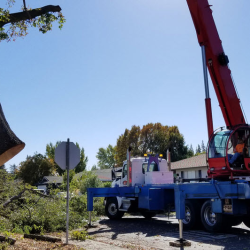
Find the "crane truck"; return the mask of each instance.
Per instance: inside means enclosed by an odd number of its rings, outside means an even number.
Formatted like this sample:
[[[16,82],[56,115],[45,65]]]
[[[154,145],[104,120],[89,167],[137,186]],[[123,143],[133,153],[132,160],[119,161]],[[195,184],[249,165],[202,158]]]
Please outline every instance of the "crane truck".
[[[232,79],[230,70],[228,66],[229,60],[223,49],[212,14],[211,6],[207,0],[186,0],[194,24],[202,54],[205,91],[205,100],[208,135],[207,161],[208,171],[208,179],[200,182],[174,183],[169,163],[157,156],[151,156],[143,158],[130,158],[130,153],[124,163],[121,178],[114,181],[112,188],[89,188],[87,208],[89,212],[93,210],[93,197],[105,197],[105,209],[107,216],[111,219],[121,218],[124,212],[139,211],[146,217],[152,217],[157,213],[163,213],[174,210],[176,214],[176,218],[183,221],[184,229],[191,229],[198,225],[202,224],[207,231],[214,232],[219,231],[223,228],[233,226],[243,222],[250,228],[250,127],[246,122],[243,110]],[[226,126],[215,130],[213,128],[211,102],[209,94],[207,70],[209,72]],[[232,165],[228,159],[232,154],[239,138],[244,140],[244,151]]]

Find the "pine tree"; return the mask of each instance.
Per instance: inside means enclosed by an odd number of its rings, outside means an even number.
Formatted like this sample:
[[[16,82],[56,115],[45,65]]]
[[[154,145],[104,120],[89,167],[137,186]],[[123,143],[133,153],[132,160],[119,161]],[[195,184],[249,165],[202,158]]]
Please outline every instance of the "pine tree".
[[[187,154],[187,158],[195,156],[194,155],[194,151],[191,143],[190,147],[187,146],[188,149]]]
[[[189,149],[194,155],[194,151],[192,145],[193,144],[191,144]]]
[[[202,139],[201,148],[201,152],[204,153],[206,152],[206,148]]]
[[[196,155],[201,153],[201,148],[199,144],[198,145],[196,149]]]

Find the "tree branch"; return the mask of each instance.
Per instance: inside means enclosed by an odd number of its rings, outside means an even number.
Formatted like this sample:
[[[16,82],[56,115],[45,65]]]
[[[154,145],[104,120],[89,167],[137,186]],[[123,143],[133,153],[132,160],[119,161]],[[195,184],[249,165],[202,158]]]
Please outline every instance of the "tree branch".
[[[35,190],[26,188],[19,193],[19,194],[8,199],[3,205],[4,209],[6,207],[15,200],[20,199],[26,190],[27,191],[28,191],[38,195],[42,197],[51,198],[50,196],[46,195],[43,194]]]
[[[17,199],[21,198],[22,194],[27,190],[25,189],[17,195],[12,197],[6,201],[3,205],[4,208],[8,206],[13,200],[17,200]]]
[[[20,12],[9,14],[8,19],[9,20],[1,21],[0,22],[0,28],[9,23],[16,23],[20,21],[27,20],[31,18],[32,19],[38,16],[40,16],[49,12],[59,12],[61,11],[61,7],[59,6],[48,5],[43,7],[31,10],[23,11],[25,12]]]

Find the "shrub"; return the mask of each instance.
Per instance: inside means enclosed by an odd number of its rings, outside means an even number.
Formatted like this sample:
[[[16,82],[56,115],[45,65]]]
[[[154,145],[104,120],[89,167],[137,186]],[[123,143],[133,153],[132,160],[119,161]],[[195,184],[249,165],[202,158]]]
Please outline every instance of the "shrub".
[[[94,188],[103,187],[103,184],[99,179],[96,174],[90,171],[84,171],[80,179],[80,190],[82,194],[85,194],[87,192],[87,188]]]
[[[112,183],[113,182],[104,182],[104,187],[111,187]]]
[[[88,237],[88,234],[86,230],[82,230],[84,231],[73,231],[71,234],[71,238],[75,240],[81,240],[85,241]]]

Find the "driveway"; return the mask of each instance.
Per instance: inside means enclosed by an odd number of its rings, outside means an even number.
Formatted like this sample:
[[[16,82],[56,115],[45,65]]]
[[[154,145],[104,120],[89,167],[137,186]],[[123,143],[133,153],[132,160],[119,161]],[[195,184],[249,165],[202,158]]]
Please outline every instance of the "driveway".
[[[198,230],[184,231],[183,238],[191,242],[191,246],[182,248],[178,247],[171,247],[168,243],[173,242],[179,238],[178,223],[176,219],[163,216],[157,216],[150,220],[146,220],[141,216],[126,216],[119,221],[110,220],[106,217],[102,217],[99,221],[93,224],[94,227],[88,229],[89,234],[93,238],[84,242],[76,241],[69,241],[69,243],[75,244],[80,246],[87,250],[119,250],[123,249],[144,250],[163,250],[168,249],[213,250],[225,250],[223,249],[232,250],[245,250],[250,249],[250,229],[243,224],[232,228],[231,230],[224,233],[217,233],[213,234],[202,230]]]

